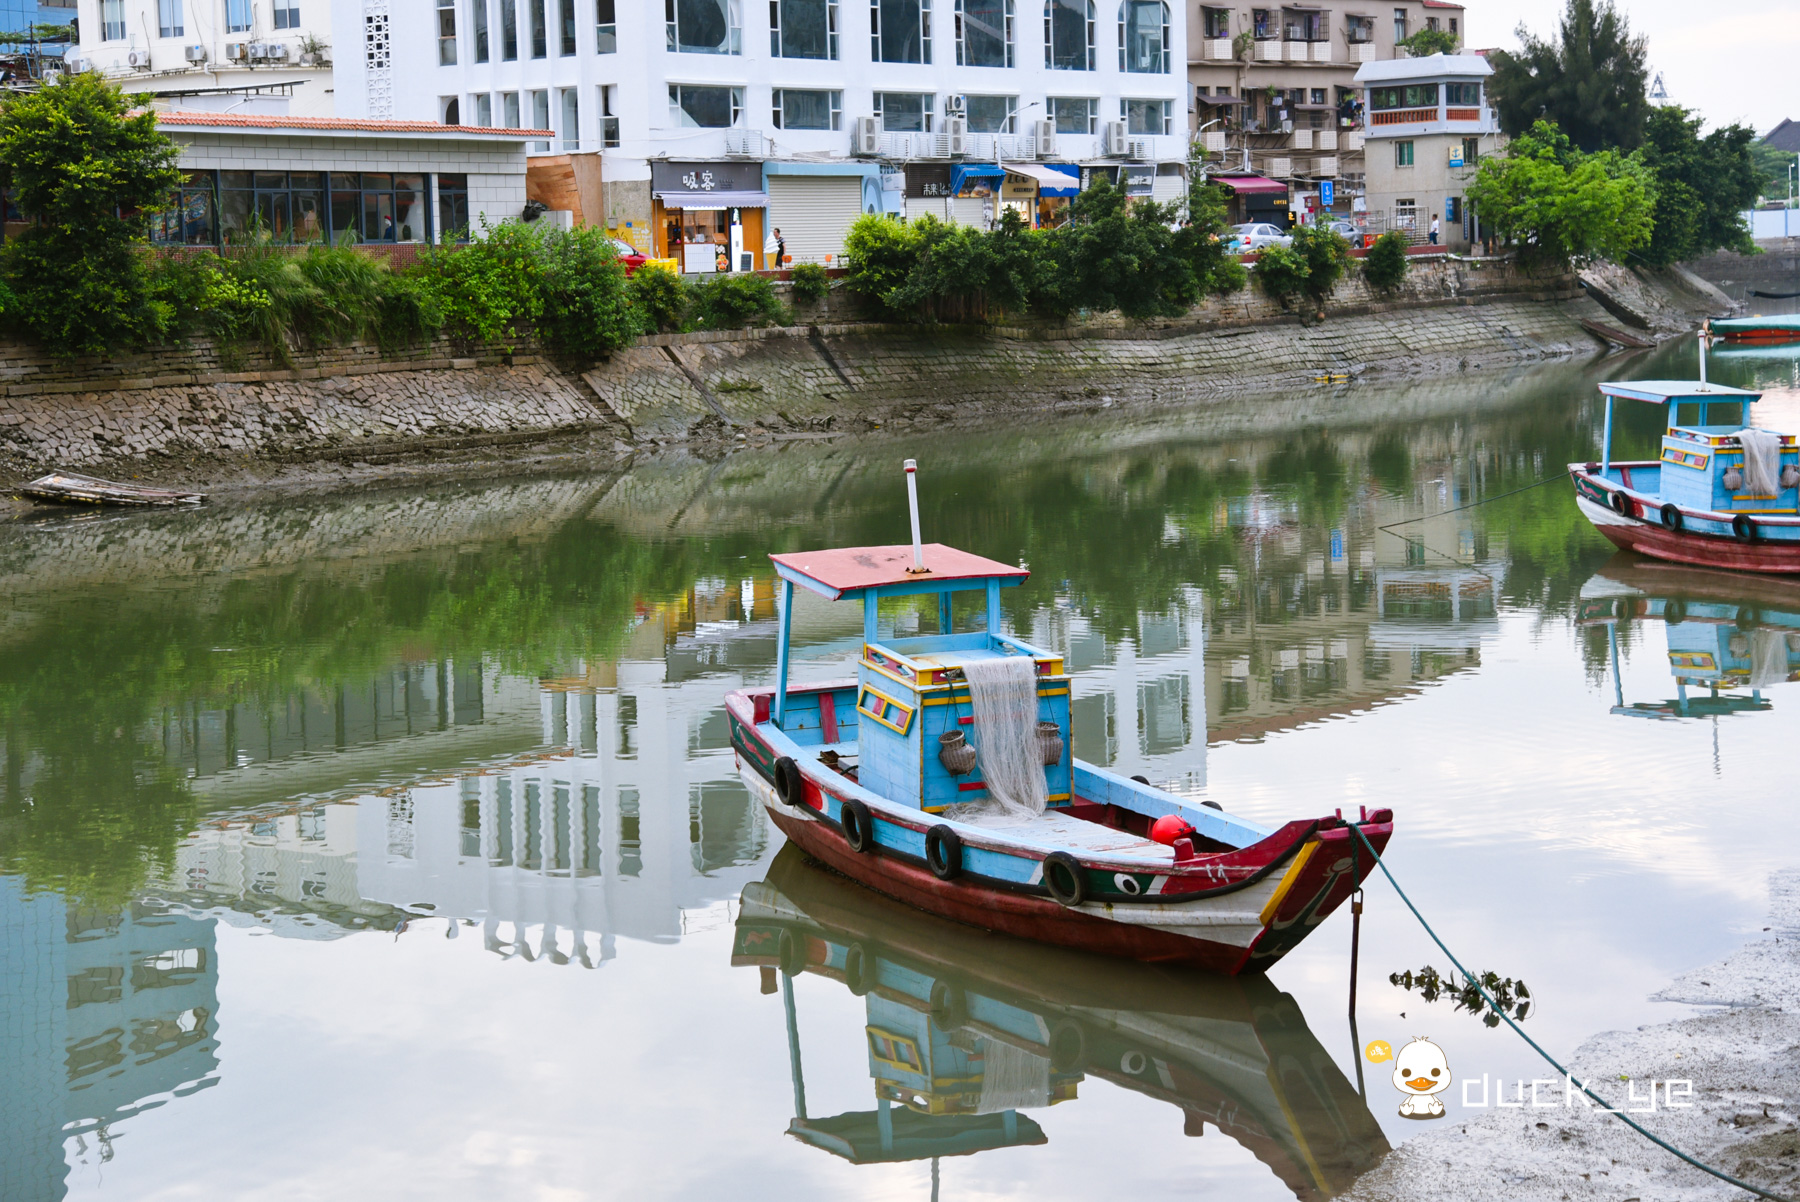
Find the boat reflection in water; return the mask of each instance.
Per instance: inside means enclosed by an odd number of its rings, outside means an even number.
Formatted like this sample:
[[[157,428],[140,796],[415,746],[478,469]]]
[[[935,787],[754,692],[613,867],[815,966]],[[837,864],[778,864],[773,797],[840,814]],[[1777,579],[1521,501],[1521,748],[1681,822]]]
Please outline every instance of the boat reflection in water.
[[[1614,684],[1613,714],[1655,718],[1705,717],[1771,709],[1762,690],[1800,677],[1800,592],[1791,583],[1673,565],[1621,552],[1582,587],[1581,624],[1607,628],[1609,665]],[[1620,667],[1621,628],[1652,617],[1664,623],[1669,669],[1675,681],[1677,697],[1663,701],[1626,703]]]
[[[731,962],[761,967],[764,993],[782,992],[787,1019],[796,1112],[788,1134],[858,1164],[909,1161],[1048,1142],[1042,1128],[1022,1111],[1074,1100],[1085,1077],[1096,1077],[1180,1108],[1185,1134],[1198,1136],[1209,1123],[1251,1151],[1303,1200],[1338,1195],[1389,1151],[1384,1135],[1357,1092],[1311,1033],[1297,1004],[1260,974],[1236,978],[1107,959],[994,935],[915,911],[834,874],[789,845],[776,856],[765,880],[745,887]],[[865,1000],[867,1049],[877,1108],[818,1118],[807,1111],[792,977],[805,971],[839,982]]]

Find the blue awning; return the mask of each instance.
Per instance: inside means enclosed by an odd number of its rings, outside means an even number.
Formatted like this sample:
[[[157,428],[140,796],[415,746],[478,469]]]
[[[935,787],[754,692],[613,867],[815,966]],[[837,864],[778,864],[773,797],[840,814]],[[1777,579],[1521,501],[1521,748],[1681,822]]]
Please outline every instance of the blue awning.
[[[1072,197],[1080,192],[1078,169],[1060,166],[1032,164],[1008,163],[1005,167],[1006,172],[1030,179],[1037,183],[1040,196],[1061,197]]]
[[[998,164],[959,164],[952,167],[951,192],[960,195],[967,181],[984,178],[998,180],[1004,178],[1005,172]]]

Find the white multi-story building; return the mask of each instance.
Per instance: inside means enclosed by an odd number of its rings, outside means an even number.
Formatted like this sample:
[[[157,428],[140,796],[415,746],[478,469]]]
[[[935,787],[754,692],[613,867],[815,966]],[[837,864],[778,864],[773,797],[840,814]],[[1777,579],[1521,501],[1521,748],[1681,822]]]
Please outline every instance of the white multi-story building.
[[[1466,187],[1482,155],[1498,151],[1504,140],[1485,85],[1493,70],[1483,55],[1437,55],[1421,58],[1369,62],[1359,69],[1355,80],[1364,88],[1367,119],[1367,201],[1371,230],[1399,229],[1415,243],[1430,240],[1460,252],[1483,239],[1477,217],[1466,199]],[[1437,237],[1431,236],[1435,217]]]
[[[1033,221],[1055,219],[1056,206],[1040,202],[1078,187],[1083,171],[1101,170],[1145,193],[1177,195],[1188,126],[1185,8],[1163,0],[665,0],[659,4],[590,0],[445,0],[402,7],[385,0],[334,0],[334,25],[355,40],[338,57],[335,86],[338,115],[555,129],[556,138],[534,144],[533,189],[552,207],[616,230],[644,250],[698,271],[768,267],[763,251],[777,226],[793,262],[838,255],[847,226],[864,211],[903,212],[910,197],[966,218],[1012,204]],[[958,208],[955,197],[987,203]]]
[[[172,99],[183,107],[232,112],[324,117],[334,116],[330,11],[327,0],[78,0],[80,50],[66,57],[73,68],[101,71],[128,92]]]

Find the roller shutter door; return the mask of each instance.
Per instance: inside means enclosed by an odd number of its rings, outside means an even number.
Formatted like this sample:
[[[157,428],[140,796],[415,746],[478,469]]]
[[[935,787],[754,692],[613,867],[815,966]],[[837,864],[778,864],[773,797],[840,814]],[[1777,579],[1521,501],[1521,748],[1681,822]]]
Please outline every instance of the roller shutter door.
[[[951,219],[958,224],[973,226],[979,229],[987,229],[987,216],[995,202],[992,198],[970,197],[958,197],[953,200]]]
[[[825,262],[829,255],[834,265],[843,252],[845,235],[862,211],[862,181],[860,177],[841,177],[771,176],[768,180],[768,228],[781,228],[788,254],[794,262]]]
[[[1172,174],[1160,174],[1153,180],[1152,191],[1152,199],[1159,203],[1184,202],[1187,195],[1187,182],[1183,176]]]

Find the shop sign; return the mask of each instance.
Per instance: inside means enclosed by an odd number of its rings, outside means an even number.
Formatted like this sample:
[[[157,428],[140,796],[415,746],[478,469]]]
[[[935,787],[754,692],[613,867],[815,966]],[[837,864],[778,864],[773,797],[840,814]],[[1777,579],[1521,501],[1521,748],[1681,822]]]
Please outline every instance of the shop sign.
[[[951,168],[949,164],[910,163],[905,165],[905,196],[914,199],[947,197],[951,195]]]
[[[1118,167],[1100,165],[1098,166],[1083,166],[1080,170],[1080,187],[1084,191],[1092,187],[1095,181],[1103,179],[1111,185],[1116,185],[1118,181]]]
[[[1120,169],[1123,175],[1123,190],[1128,197],[1148,197],[1153,194],[1156,169],[1154,165],[1139,166],[1127,165]]]
[[[741,161],[719,162],[651,162],[652,191],[712,192],[716,191],[759,192],[763,190],[761,163]]]

